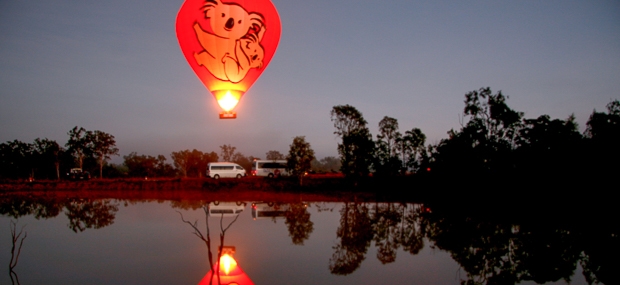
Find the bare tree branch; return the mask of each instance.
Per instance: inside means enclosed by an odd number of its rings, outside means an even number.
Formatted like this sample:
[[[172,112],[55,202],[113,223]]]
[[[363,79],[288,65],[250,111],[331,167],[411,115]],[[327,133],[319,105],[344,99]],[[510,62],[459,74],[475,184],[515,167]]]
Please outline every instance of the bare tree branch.
[[[14,271],[14,267],[17,265],[18,261],[24,241],[27,236],[27,232],[23,232],[25,225],[21,227],[20,231],[16,235],[16,222],[11,220],[10,222],[11,234],[12,238],[11,259],[9,265],[9,273],[11,280],[13,284],[20,284],[17,275]],[[17,254],[15,254],[16,245],[19,241],[19,245],[17,248]],[[22,238],[22,234],[24,234],[23,236]],[[14,279],[15,276],[15,281]]]

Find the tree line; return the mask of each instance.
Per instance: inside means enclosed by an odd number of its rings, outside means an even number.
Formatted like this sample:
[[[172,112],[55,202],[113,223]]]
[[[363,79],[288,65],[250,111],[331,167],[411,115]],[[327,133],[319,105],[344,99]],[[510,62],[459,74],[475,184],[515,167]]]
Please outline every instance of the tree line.
[[[100,130],[88,131],[81,127],[76,126],[67,133],[69,138],[64,148],[54,140],[36,138],[33,143],[28,143],[17,140],[0,143],[0,178],[11,179],[60,179],[61,174],[72,168],[87,168],[94,172],[98,172],[101,177],[108,160],[114,155],[118,155],[118,150],[114,136]]]
[[[54,140],[37,138],[33,143],[28,143],[17,140],[0,143],[0,179],[59,179],[72,168],[79,168],[92,173],[99,173],[98,177],[118,178],[119,177],[205,177],[207,167],[210,162],[224,161],[237,163],[250,173],[253,160],[262,158],[253,156],[246,156],[230,144],[220,145],[220,153],[212,152],[203,152],[197,149],[176,151],[170,154],[171,162],[163,155],[152,156],[133,152],[123,157],[124,163],[120,164],[107,163],[113,155],[119,155],[114,135],[98,130],[92,131],[76,126],[67,133],[69,137],[64,147]],[[275,160],[287,160],[291,173],[301,180],[304,174],[313,167],[319,171],[334,171],[338,169],[335,157],[328,157],[318,161],[314,158],[314,151],[302,135],[294,139],[287,156],[275,150],[271,150],[266,153],[266,159]]]
[[[426,136],[418,127],[401,133],[397,119],[386,116],[378,123],[379,133],[373,137],[361,112],[351,105],[335,105],[329,113],[335,128],[334,132],[341,140],[337,147],[339,157],[326,157],[318,161],[304,136],[295,137],[286,156],[273,149],[265,154],[266,159],[287,160],[289,169],[301,180],[307,172],[340,172],[351,179],[369,176],[392,176],[416,173],[428,173],[452,176],[457,175],[536,175],[549,177],[556,175],[602,175],[606,177],[618,171],[620,136],[620,101],[616,99],[608,103],[606,113],[594,110],[586,124],[585,133],[580,133],[573,114],[565,119],[552,119],[547,114],[534,118],[524,118],[524,113],[511,109],[507,103],[508,98],[501,91],[494,93],[488,87],[466,93],[460,129],[447,131],[448,137],[435,144],[426,144]],[[195,150],[183,150],[171,153],[171,164],[164,155],[150,156],[131,152],[120,165],[107,163],[113,155],[119,155],[114,136],[102,131],[89,131],[76,126],[67,133],[69,138],[64,147],[49,139],[36,139],[32,144],[16,140],[0,143],[0,179],[58,179],[71,168],[78,167],[93,173],[99,173],[98,177],[201,177],[205,175],[207,164],[219,160],[238,163],[250,173],[254,156],[246,156],[230,144],[220,146],[220,153]]]
[[[448,137],[435,144],[425,145],[426,136],[417,127],[400,134],[397,119],[386,116],[379,122],[379,133],[374,140],[360,111],[349,105],[334,106],[330,113],[335,129],[334,133],[341,138],[338,148],[342,173],[348,177],[358,178],[370,175],[391,176],[409,173],[430,173],[449,176],[460,175],[535,175],[547,177],[557,175],[601,175],[608,176],[618,171],[617,162],[620,156],[620,101],[614,100],[608,104],[606,113],[594,110],[586,124],[586,132],[580,133],[573,114],[565,119],[552,119],[547,115],[542,115],[537,118],[524,118],[524,113],[514,110],[507,105],[507,97],[500,91],[494,94],[489,87],[465,93],[465,105],[460,129],[448,131]]]

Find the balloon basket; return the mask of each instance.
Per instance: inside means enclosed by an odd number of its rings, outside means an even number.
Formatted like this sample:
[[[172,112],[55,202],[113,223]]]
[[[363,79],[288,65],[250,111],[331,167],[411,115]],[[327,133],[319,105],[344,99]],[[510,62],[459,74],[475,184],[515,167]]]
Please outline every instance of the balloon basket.
[[[237,117],[237,116],[236,112],[222,112],[219,114],[219,118],[222,119],[236,119]]]

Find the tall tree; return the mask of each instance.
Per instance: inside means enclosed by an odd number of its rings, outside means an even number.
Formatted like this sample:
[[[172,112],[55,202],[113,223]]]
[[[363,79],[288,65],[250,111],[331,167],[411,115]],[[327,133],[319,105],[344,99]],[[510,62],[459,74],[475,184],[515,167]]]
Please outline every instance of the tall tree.
[[[194,177],[202,177],[206,170],[208,163],[218,161],[218,156],[215,152],[205,153],[201,151],[194,149],[193,151],[185,150],[177,152],[172,152],[171,157],[173,161],[175,166],[183,177],[193,176]]]
[[[298,178],[300,185],[302,184],[304,175],[311,169],[311,163],[315,158],[314,151],[311,147],[310,143],[306,142],[304,136],[296,136],[290,146],[289,152],[287,156],[287,168],[290,174]]]
[[[284,160],[285,158],[284,154],[283,154],[278,151],[274,150],[271,150],[266,153],[266,159],[269,160]]]
[[[377,136],[378,141],[385,145],[385,148],[389,157],[395,156],[398,150],[396,146],[396,142],[400,136],[399,130],[399,125],[397,119],[386,116],[379,122],[379,133]]]
[[[564,177],[569,173],[576,171],[575,175],[579,175],[582,162],[579,157],[574,156],[575,151],[582,148],[583,137],[579,132],[575,117],[571,116],[565,120],[561,120],[557,119],[551,120],[548,115],[543,115],[535,119],[524,119],[524,125],[520,132],[517,142],[518,146],[515,157],[514,162],[522,173],[543,175],[548,177],[551,174],[559,174]]]
[[[449,139],[442,140],[437,147],[433,157],[434,163],[434,168],[444,171],[466,175],[476,173],[488,173],[509,172],[513,171],[512,157],[519,131],[522,126],[521,120],[523,113],[512,110],[506,103],[507,98],[499,91],[494,95],[489,87],[465,93],[465,102],[464,115],[467,121],[459,131],[449,130]]]
[[[168,163],[166,163],[166,159],[164,155],[159,155],[155,157],[148,155],[138,155],[135,151],[126,156],[123,156],[124,160],[124,164],[128,170],[128,175],[131,177],[158,177],[173,176],[175,172],[171,165]]]
[[[614,178],[620,170],[620,166],[616,163],[620,160],[620,127],[620,100],[613,100],[607,106],[607,113],[593,111],[586,125],[586,129],[585,134],[588,139],[588,164],[592,166],[591,171],[597,175],[602,175],[606,178]]]
[[[183,177],[187,177],[188,175],[188,171],[190,167],[190,151],[188,150],[181,150],[183,151],[173,152],[171,153],[171,157],[173,161],[173,163],[175,167],[180,173]]]
[[[398,121],[392,117],[385,116],[379,123],[379,133],[377,137],[375,153],[375,167],[374,167],[378,174],[385,175],[394,175],[399,173],[402,163],[398,156],[399,149],[397,144],[401,139],[401,135],[398,131]]]
[[[96,130],[93,132],[89,132],[88,135],[91,138],[88,138],[90,148],[94,158],[96,159],[99,166],[100,178],[103,178],[103,167],[106,162],[110,159],[112,155],[119,155],[119,150],[116,146],[115,137],[112,135],[102,131]]]
[[[367,176],[373,159],[374,149],[374,142],[367,126],[367,122],[359,111],[355,107],[348,105],[334,106],[331,112],[331,119],[336,129],[335,134],[342,138],[342,142],[338,144],[338,150],[341,160],[341,170],[346,177],[358,177]]]
[[[420,164],[419,160],[419,156],[424,150],[424,146],[426,139],[425,134],[418,128],[413,128],[412,130],[406,131],[404,136],[403,136],[397,141],[397,145],[400,150],[400,153],[402,157],[402,161],[405,169],[412,169],[414,172],[417,171]]]
[[[90,150],[88,146],[90,142],[89,141],[92,137],[89,131],[87,131],[82,127],[78,127],[76,126],[68,132],[69,139],[65,146],[69,149],[66,150],[71,154],[72,154],[78,163],[79,168],[83,168],[83,163],[86,156],[91,154],[89,152]]]
[[[225,145],[220,146],[221,152],[221,156],[224,162],[231,162],[235,153],[236,149],[236,147],[232,146],[229,144]]]
[[[34,162],[34,153],[33,144],[22,142],[18,140],[10,141],[0,144],[0,176],[8,178],[22,178],[33,177],[35,165]]]
[[[61,154],[64,150],[56,141],[47,139],[48,138],[43,139],[37,138],[35,140],[34,147],[39,157],[38,161],[42,171],[45,173],[49,173],[49,168],[53,169],[56,179],[60,179],[60,158]]]

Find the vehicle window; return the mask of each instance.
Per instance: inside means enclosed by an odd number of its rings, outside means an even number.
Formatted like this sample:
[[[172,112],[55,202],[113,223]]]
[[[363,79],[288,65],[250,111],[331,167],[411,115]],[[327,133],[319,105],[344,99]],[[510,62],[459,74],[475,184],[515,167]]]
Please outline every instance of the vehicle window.
[[[227,214],[234,213],[232,209],[214,209],[210,211],[212,212],[210,213],[217,214]]]

